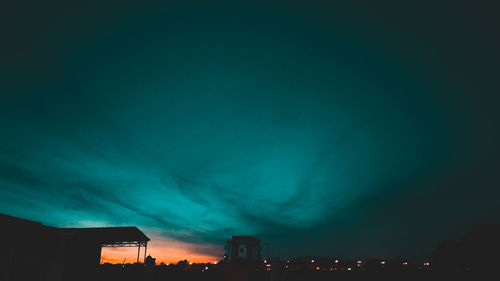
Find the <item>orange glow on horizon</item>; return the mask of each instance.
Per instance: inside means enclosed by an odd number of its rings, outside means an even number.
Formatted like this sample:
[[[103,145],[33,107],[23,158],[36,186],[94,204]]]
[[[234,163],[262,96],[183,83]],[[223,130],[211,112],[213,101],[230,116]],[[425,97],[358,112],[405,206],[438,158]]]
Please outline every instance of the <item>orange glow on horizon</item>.
[[[156,264],[165,263],[175,264],[180,261],[185,260],[195,263],[214,263],[219,261],[223,254],[223,248],[210,245],[196,245],[167,239],[163,238],[152,239],[152,242],[148,243],[147,254],[156,259]],[[114,264],[121,263],[135,263],[137,260],[138,247],[103,247],[101,253],[101,263],[110,263]],[[144,247],[141,247],[139,255],[139,262],[144,263]],[[215,254],[204,254],[208,252],[212,252]],[[200,250],[204,252],[202,254]]]
[[[183,260],[187,260],[191,262],[198,263],[214,263],[220,260],[220,257],[198,254],[180,250],[181,251],[173,251],[161,252],[154,250],[152,250],[158,254],[151,253],[152,257],[156,258],[156,264],[160,264],[162,262],[166,264],[169,263],[176,263]],[[101,263],[135,263],[137,260],[137,248],[127,248],[127,250],[119,250],[116,248],[103,248],[101,256]],[[139,262],[143,263],[144,255],[143,249],[139,257]]]

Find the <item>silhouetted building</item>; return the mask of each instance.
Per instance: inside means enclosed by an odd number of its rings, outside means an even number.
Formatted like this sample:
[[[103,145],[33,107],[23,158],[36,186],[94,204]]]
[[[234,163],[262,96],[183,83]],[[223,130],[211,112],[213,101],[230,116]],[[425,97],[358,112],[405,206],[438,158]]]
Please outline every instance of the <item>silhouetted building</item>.
[[[252,262],[261,261],[261,249],[260,240],[253,236],[233,236],[232,239],[227,241],[226,249],[226,253],[225,260],[230,261],[247,261]]]
[[[101,247],[145,247],[150,239],[135,227],[78,228],[57,228],[44,225],[40,223],[0,214],[1,237],[6,245],[0,255],[0,280],[10,281],[19,280],[48,280],[52,281],[73,280],[95,280],[97,276],[97,268],[100,263]]]

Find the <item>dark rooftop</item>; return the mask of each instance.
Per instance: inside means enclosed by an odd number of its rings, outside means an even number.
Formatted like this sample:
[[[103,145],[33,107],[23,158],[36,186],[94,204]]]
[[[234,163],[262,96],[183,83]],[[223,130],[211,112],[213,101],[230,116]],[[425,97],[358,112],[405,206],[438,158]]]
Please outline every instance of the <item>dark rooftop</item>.
[[[41,223],[23,219],[3,214],[0,214],[0,224],[10,232],[26,232],[33,231],[33,229],[41,231],[44,230],[59,236],[79,236],[96,242],[104,246],[126,246],[143,245],[150,240],[145,234],[136,227],[107,227],[85,228],[59,228],[47,226]]]
[[[254,236],[232,236],[232,240],[234,241],[236,240],[240,240],[256,242],[260,242],[259,238],[258,238]]]
[[[100,227],[96,228],[62,228],[58,229],[58,232],[63,235],[83,235],[90,238],[94,239],[101,244],[106,245],[121,243],[144,242],[150,241],[150,239],[141,231],[136,227]]]

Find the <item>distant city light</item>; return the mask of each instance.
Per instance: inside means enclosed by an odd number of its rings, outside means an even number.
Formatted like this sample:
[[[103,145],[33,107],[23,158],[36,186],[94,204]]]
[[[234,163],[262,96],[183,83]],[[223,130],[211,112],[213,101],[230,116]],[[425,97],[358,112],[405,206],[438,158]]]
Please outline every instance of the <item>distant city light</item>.
[[[213,264],[216,265],[217,263],[217,261],[214,261]]]
[[[316,261],[313,259],[312,258],[311,263],[314,263]]]
[[[208,270],[208,266],[207,267],[206,265],[205,270]]]
[[[424,266],[429,266],[431,264],[428,262],[424,262]]]
[[[360,260],[358,260],[357,263],[360,264],[363,262]]]
[[[380,265],[385,265],[387,263],[384,261],[379,262],[382,264]]]
[[[189,265],[192,265],[193,263],[194,262],[189,262]]]
[[[405,261],[404,263],[403,261],[403,265],[406,266],[409,264]]]
[[[317,265],[316,270],[320,270],[320,267],[318,266]]]
[[[349,271],[351,271],[353,269],[350,267],[346,269]]]
[[[337,259],[333,261],[335,262],[333,263],[339,263],[339,260]]]
[[[264,263],[267,263],[267,260],[264,260]]]

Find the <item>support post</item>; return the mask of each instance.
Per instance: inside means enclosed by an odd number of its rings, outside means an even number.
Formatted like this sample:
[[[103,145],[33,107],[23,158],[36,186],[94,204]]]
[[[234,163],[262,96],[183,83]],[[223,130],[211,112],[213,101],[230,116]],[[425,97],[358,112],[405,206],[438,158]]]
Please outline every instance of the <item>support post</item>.
[[[147,245],[147,240],[145,243],[144,258],[144,265],[146,260]]]
[[[140,249],[141,246],[139,242],[137,257],[137,263],[139,263],[139,259]]]

